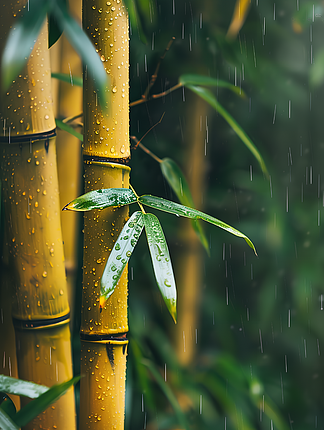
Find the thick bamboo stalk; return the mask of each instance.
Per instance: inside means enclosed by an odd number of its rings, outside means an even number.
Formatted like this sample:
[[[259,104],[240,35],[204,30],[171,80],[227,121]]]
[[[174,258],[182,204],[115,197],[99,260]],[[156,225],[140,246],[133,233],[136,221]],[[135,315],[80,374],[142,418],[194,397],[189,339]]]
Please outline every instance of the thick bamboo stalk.
[[[94,422],[96,429],[113,429],[120,430],[124,428],[125,388],[125,380],[128,324],[127,317],[127,268],[124,272],[112,296],[100,308],[100,280],[110,251],[128,216],[128,208],[124,208],[87,212],[84,219],[84,263],[81,335],[81,372],[87,376],[81,380],[80,393],[80,430],[91,428]],[[126,9],[120,0],[101,1],[83,1],[83,27],[93,41],[111,81],[111,103],[107,112],[101,110],[91,81],[84,72],[84,137],[85,191],[103,188],[118,187],[129,188],[129,167],[123,164],[130,156],[129,142],[128,71],[128,25]]]
[[[15,329],[17,346],[19,378],[47,385],[65,381],[72,377],[70,335],[68,326],[69,314],[61,232],[56,161],[55,134],[55,122],[52,106],[49,56],[47,46],[47,25],[45,25],[36,43],[26,67],[1,99],[1,108],[0,115],[2,124],[0,144],[1,158],[1,176],[10,254],[10,262],[14,277],[15,298],[13,304],[12,313]],[[75,412],[73,390],[69,390],[67,394],[44,413],[26,426],[27,429],[44,428],[75,428]],[[2,36],[1,45],[2,51],[6,32],[12,23],[12,13],[13,9],[19,15],[20,2],[16,3],[12,9],[6,4],[1,9],[1,20],[5,32]]]

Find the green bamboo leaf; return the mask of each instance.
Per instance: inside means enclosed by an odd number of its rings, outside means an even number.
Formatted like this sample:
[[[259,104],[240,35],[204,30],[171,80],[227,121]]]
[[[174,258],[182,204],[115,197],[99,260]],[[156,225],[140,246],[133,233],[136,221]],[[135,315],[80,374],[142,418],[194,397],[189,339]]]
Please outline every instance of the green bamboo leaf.
[[[3,375],[0,375],[0,390],[8,394],[12,394],[21,396],[25,396],[33,399],[38,397],[42,394],[46,392],[49,388],[45,386],[36,384],[28,381],[26,381]]]
[[[3,411],[0,408],[0,429],[3,430],[19,430],[19,426],[15,424],[11,418]]]
[[[188,88],[198,95],[211,105],[227,122],[242,141],[247,147],[254,156],[258,162],[262,170],[267,177],[269,176],[265,163],[261,155],[258,150],[255,146],[252,141],[245,132],[234,119],[219,103],[214,95],[208,89],[197,86],[190,85],[186,85],[187,89]]]
[[[78,76],[73,76],[69,74],[61,73],[51,73],[51,77],[70,84],[73,85],[81,87],[83,86],[83,81],[82,77]]]
[[[129,220],[125,224],[110,254],[101,279],[101,289],[100,294],[106,301],[114,291],[117,284],[128,262],[137,243],[144,226],[144,221],[142,212],[138,211],[133,213]]]
[[[89,211],[95,209],[103,209],[109,207],[118,207],[126,205],[133,203],[137,201],[136,197],[132,190],[128,189],[120,188],[111,188],[109,189],[101,189],[89,192],[77,198],[66,205],[62,210],[83,211]]]
[[[138,34],[141,41],[145,44],[147,44],[147,39],[143,29],[140,17],[139,18],[138,7],[135,0],[124,0],[125,5],[128,11],[129,18],[133,29],[137,28]]]
[[[162,296],[171,315],[175,323],[177,318],[176,303],[177,296],[176,287],[173,271],[168,248],[164,234],[158,218],[152,214],[143,214],[144,218],[144,222],[147,239],[152,261],[155,277]]]
[[[20,427],[24,426],[38,415],[45,410],[54,402],[66,392],[71,386],[79,381],[80,377],[81,376],[77,376],[63,383],[55,385],[50,388],[46,392],[42,394],[36,399],[30,402],[19,411],[14,417],[14,422]]]
[[[12,419],[12,418],[16,413],[16,408],[14,403],[10,397],[7,394],[3,393],[0,392],[0,409],[1,411],[6,413],[8,417]]]
[[[70,43],[79,55],[86,66],[88,71],[94,80],[94,86],[98,96],[98,99],[103,109],[107,109],[108,105],[110,90],[110,86],[109,77],[106,72],[102,62],[92,43],[86,34],[75,20],[69,13],[67,8],[63,0],[57,0],[57,7],[54,8],[52,12],[60,25]]]
[[[167,383],[166,383],[161,375],[152,362],[146,359],[143,359],[142,362],[150,371],[160,388],[163,392],[170,403],[176,415],[180,425],[184,429],[189,430],[189,425],[187,421],[186,417],[180,406],[176,397]]]
[[[2,57],[2,82],[5,89],[8,88],[27,62],[29,56],[46,18],[46,15],[50,8],[50,2],[47,0],[29,0],[29,8],[26,7],[21,17],[17,18],[12,28],[9,33]]]
[[[220,87],[229,89],[241,97],[246,97],[244,91],[240,88],[226,81],[221,80],[212,78],[207,76],[192,74],[185,74],[180,76],[179,81],[182,85],[186,86],[191,85],[200,85],[205,86]]]
[[[62,121],[63,120],[56,119],[55,122],[56,122],[56,126],[60,129],[67,132],[76,137],[81,141],[83,142],[83,134],[80,133],[75,130],[74,128],[67,124]]]
[[[56,18],[53,14],[49,14],[48,19],[48,48],[49,48],[55,44],[62,34],[62,30],[59,25]],[[67,5],[67,0],[61,0],[64,1],[65,5]]]
[[[194,207],[194,204],[190,190],[186,179],[178,165],[170,158],[164,158],[160,164],[163,176],[164,176],[182,204],[190,207]],[[210,255],[208,242],[204,232],[199,222],[195,220],[191,220],[192,226],[197,235],[205,249],[208,255]]]
[[[163,211],[174,214],[178,216],[181,216],[194,219],[201,219],[212,224],[217,226],[223,229],[236,236],[244,238],[247,243],[254,251],[257,256],[256,250],[253,244],[249,238],[245,235],[239,231],[225,223],[209,215],[195,209],[184,206],[174,202],[157,197],[149,195],[139,196],[138,200],[141,204]]]

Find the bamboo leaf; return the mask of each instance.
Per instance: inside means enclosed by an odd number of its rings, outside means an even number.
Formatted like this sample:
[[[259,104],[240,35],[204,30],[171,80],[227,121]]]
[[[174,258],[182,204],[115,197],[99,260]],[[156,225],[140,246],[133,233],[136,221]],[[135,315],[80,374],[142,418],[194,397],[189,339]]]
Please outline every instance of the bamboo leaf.
[[[24,12],[20,18],[15,23],[9,33],[2,57],[2,82],[5,89],[7,89],[27,62],[29,56],[46,18],[46,15],[50,8],[50,2],[47,0],[29,0],[29,8],[26,7]]]
[[[137,1],[131,0],[124,0],[125,5],[128,11],[130,21],[133,28],[137,28],[138,34],[141,41],[145,44],[147,44],[147,39],[142,26],[141,20],[139,16],[138,9],[136,2]]]
[[[72,201],[63,208],[63,210],[84,211],[89,211],[95,209],[103,209],[109,207],[118,207],[126,205],[133,203],[137,201],[136,197],[132,190],[128,189],[118,188],[112,188],[108,189],[101,189],[89,192],[79,197]]]
[[[175,395],[169,386],[164,380],[152,362],[146,359],[142,359],[142,363],[149,369],[157,383],[167,398],[171,405],[173,409],[182,428],[188,430],[189,426],[185,415],[181,408]]]
[[[144,226],[144,221],[142,212],[138,211],[133,213],[129,220],[125,224],[110,254],[101,279],[101,295],[106,301],[114,291],[117,284],[123,272],[125,267],[128,262],[137,243]]]
[[[220,87],[229,89],[241,97],[246,97],[244,91],[240,88],[226,81],[221,80],[212,78],[207,76],[192,74],[185,74],[180,76],[179,81],[182,85],[186,86],[191,85],[198,85],[205,86]]]
[[[62,121],[63,120],[56,119],[55,122],[56,122],[56,126],[60,129],[67,132],[76,137],[81,141],[83,141],[83,134],[80,133],[75,130],[74,128],[67,124]]]
[[[160,164],[163,176],[164,176],[182,204],[190,207],[194,207],[193,199],[186,179],[178,165],[170,158],[164,158]],[[192,226],[205,249],[209,256],[210,255],[208,242],[204,232],[199,222],[195,220],[192,220]]]
[[[60,397],[74,384],[80,380],[80,375],[60,384],[55,385],[48,389],[45,393],[41,394],[38,398],[30,402],[25,406],[18,412],[16,414],[14,418],[15,423],[20,427],[25,425],[42,412],[46,409],[54,402]]]
[[[26,381],[3,375],[0,375],[0,391],[10,394],[25,396],[33,399],[46,392],[49,388],[45,386]]]
[[[256,250],[253,244],[249,238],[245,235],[239,231],[225,223],[209,215],[195,209],[184,206],[174,202],[157,197],[149,195],[145,195],[139,197],[138,201],[142,204],[156,209],[177,215],[198,220],[199,219],[203,220],[219,227],[223,229],[236,236],[244,238],[247,243],[254,251],[257,256]]]
[[[256,147],[252,141],[245,132],[234,119],[220,104],[215,97],[208,89],[197,86],[189,85],[185,85],[187,87],[202,98],[212,106],[227,122],[242,141],[247,147],[257,160],[262,170],[267,177],[269,176],[265,163],[261,155]]]
[[[13,421],[5,412],[0,409],[0,429],[5,430],[19,430],[19,426],[16,425]]]
[[[1,393],[0,391],[0,410],[6,413],[8,417],[12,419],[16,412],[16,408],[14,403],[11,398],[4,393]]]
[[[144,222],[147,239],[152,261],[155,277],[162,296],[171,315],[175,323],[177,318],[176,303],[177,296],[176,287],[173,271],[168,248],[164,234],[158,218],[152,214],[143,214],[144,218]]]
[[[62,30],[59,25],[56,18],[53,14],[49,14],[48,19],[48,48],[50,48],[55,44],[62,34]],[[66,0],[63,0],[65,4],[66,4]]]
[[[62,0],[57,0],[57,7],[53,8],[53,13],[69,41],[79,55],[86,66],[94,81],[94,86],[97,93],[100,104],[103,109],[107,109],[108,105],[110,90],[110,86],[109,77],[106,72],[102,62],[92,43],[86,34],[72,16],[68,12],[68,10],[65,4]]]
[[[69,74],[61,73],[51,73],[51,77],[70,84],[73,85],[81,87],[83,86],[83,82],[82,77],[78,76],[73,76]]]

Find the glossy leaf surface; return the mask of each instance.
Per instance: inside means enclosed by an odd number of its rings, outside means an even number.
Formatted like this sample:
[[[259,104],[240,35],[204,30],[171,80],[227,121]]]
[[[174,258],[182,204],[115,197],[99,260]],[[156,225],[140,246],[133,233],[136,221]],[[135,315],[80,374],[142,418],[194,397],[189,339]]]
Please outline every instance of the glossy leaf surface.
[[[263,159],[261,155],[256,147],[252,141],[245,132],[228,112],[222,106],[217,100],[213,93],[212,93],[207,89],[202,87],[190,85],[186,85],[187,87],[202,98],[212,106],[227,122],[242,141],[247,147],[257,160],[263,172],[268,176],[267,168]]]
[[[26,381],[3,375],[0,375],[0,390],[8,394],[12,394],[17,395],[28,397],[33,399],[38,397],[42,394],[46,392],[49,388],[45,386],[36,384],[28,381]]]
[[[138,211],[133,213],[129,220],[125,224],[110,254],[101,279],[101,295],[107,300],[113,292],[128,262],[137,243],[144,226],[144,221],[142,212]]]
[[[182,85],[186,86],[191,85],[196,85],[227,88],[232,91],[237,95],[245,97],[244,91],[239,87],[235,86],[229,82],[217,79],[212,78],[208,76],[199,75],[193,74],[185,74],[180,76],[179,81]]]
[[[0,410],[4,412],[8,415],[8,417],[12,419],[16,412],[16,408],[14,403],[10,397],[7,394],[3,393],[0,392]]]
[[[20,427],[24,426],[38,415],[45,410],[68,390],[72,385],[79,381],[80,377],[79,376],[71,379],[61,384],[55,385],[48,389],[45,393],[41,394],[38,398],[30,402],[25,406],[18,412],[16,414],[14,418],[15,423]]]
[[[56,126],[60,129],[67,132],[76,137],[81,141],[83,141],[83,135],[75,130],[74,128],[69,125],[65,123],[61,120],[56,119],[55,122],[56,122]]]
[[[139,197],[139,202],[147,206],[163,211],[171,213],[176,215],[194,219],[201,219],[212,224],[217,226],[223,229],[236,236],[244,238],[247,243],[254,251],[257,256],[256,251],[254,246],[250,239],[245,235],[239,231],[225,223],[209,215],[199,211],[162,198],[157,197],[149,195],[146,195]]]
[[[89,192],[79,197],[72,201],[63,208],[63,210],[84,211],[89,211],[95,209],[103,209],[109,207],[118,207],[126,205],[133,203],[137,201],[136,197],[132,190],[128,189],[118,188],[112,188],[108,189],[101,189]]]
[[[13,420],[3,411],[0,408],[0,429],[3,430],[19,430],[19,426],[15,424]]]
[[[175,323],[177,318],[176,303],[177,297],[176,286],[171,262],[169,252],[164,234],[158,218],[152,214],[143,214],[144,218],[144,222],[147,239],[152,261],[155,277],[162,296],[171,315]]]
[[[163,175],[177,196],[180,202],[185,206],[194,207],[194,203],[188,184],[184,175],[179,167],[172,159],[168,158],[164,158],[160,164],[161,170]],[[197,220],[192,220],[192,226],[209,256],[209,247],[207,239],[202,228],[200,224]]]
[[[61,73],[51,73],[51,77],[70,84],[73,85],[81,87],[83,86],[83,82],[82,77],[78,76],[74,76],[69,74]]]
[[[29,0],[29,8],[25,8],[25,10],[21,17],[16,20],[14,25],[10,31],[8,37],[2,56],[2,63],[1,67],[2,71],[2,81],[5,88],[8,88],[27,62],[27,61],[46,18],[46,15],[50,8],[50,4],[48,0]]]

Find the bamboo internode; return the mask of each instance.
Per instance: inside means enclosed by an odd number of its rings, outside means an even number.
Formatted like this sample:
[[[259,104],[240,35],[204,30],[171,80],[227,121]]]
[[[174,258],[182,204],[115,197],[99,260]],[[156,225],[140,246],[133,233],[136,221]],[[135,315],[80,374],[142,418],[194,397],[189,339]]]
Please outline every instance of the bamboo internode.
[[[47,42],[47,23],[36,42],[26,66],[9,88],[1,97],[0,109],[1,127],[0,131],[1,179],[8,237],[7,244],[10,254],[9,259],[11,270],[14,275],[14,296],[12,312],[16,335],[18,370],[19,378],[50,386],[70,379],[72,375],[68,296],[67,292],[61,231],[56,162],[55,125],[51,93],[51,75]],[[67,394],[39,417],[30,422],[25,428],[31,429],[42,428],[75,428],[75,412],[73,388]],[[8,5],[1,7],[1,23],[7,32],[12,25],[23,7],[18,1],[12,8]],[[1,42],[2,52],[7,33],[3,32]]]
[[[125,385],[128,322],[127,317],[127,267],[114,292],[105,303],[100,303],[100,281],[110,252],[128,217],[128,207],[85,212],[84,221],[84,241],[83,286],[81,329],[81,372],[86,376],[81,379],[80,392],[80,430],[91,428],[94,422],[97,429],[113,429],[120,430],[124,429]],[[129,136],[128,55],[128,23],[126,10],[121,0],[101,1],[83,1],[83,27],[94,44],[110,79],[110,103],[107,110],[101,109],[93,83],[85,70],[84,77],[84,168],[85,192],[103,188],[128,188],[130,168],[124,164],[130,156]]]

